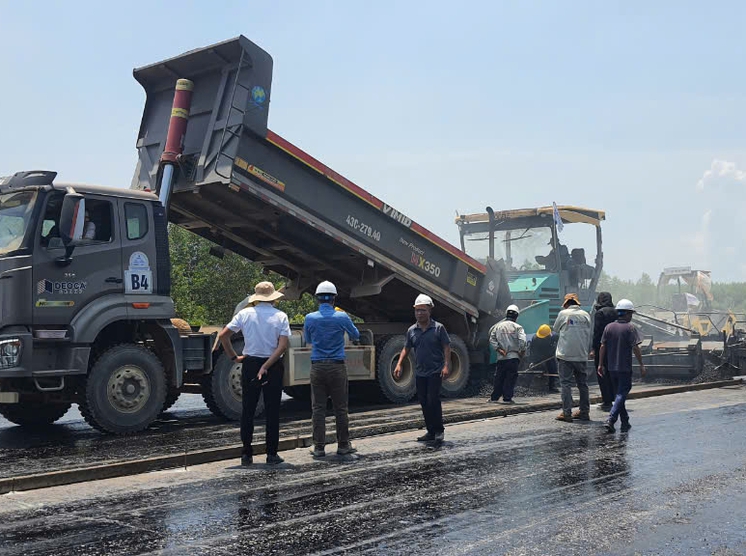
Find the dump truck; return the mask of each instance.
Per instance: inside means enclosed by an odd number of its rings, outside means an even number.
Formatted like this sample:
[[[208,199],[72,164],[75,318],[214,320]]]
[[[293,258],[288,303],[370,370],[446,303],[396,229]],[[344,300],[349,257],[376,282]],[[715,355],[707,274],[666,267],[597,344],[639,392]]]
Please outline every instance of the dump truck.
[[[181,226],[286,278],[285,297],[297,297],[330,279],[339,289],[338,306],[363,319],[361,346],[349,346],[348,359],[351,387],[396,402],[407,402],[415,396],[414,365],[409,357],[399,378],[392,373],[413,319],[412,302],[421,291],[435,299],[435,318],[447,325],[452,341],[451,375],[442,385],[445,396],[463,395],[475,383],[471,370],[489,362],[487,332],[511,301],[502,263],[490,258],[480,262],[418,224],[414,219],[345,178],[268,128],[273,60],[269,54],[243,36],[134,70],[134,77],[145,89],[146,101],[137,139],[138,162],[130,189],[57,183],[54,171],[22,171],[0,181],[0,292],[2,296],[0,336],[0,413],[18,425],[53,423],[75,402],[90,425],[109,433],[130,434],[144,429],[185,390],[200,391],[213,413],[235,419],[241,409],[240,368],[214,347],[215,336],[176,322],[171,292],[168,223]],[[309,384],[310,351],[300,330],[295,329],[285,359],[285,388],[301,397]],[[232,339],[240,350],[242,338]],[[214,276],[216,289],[222,277]]]

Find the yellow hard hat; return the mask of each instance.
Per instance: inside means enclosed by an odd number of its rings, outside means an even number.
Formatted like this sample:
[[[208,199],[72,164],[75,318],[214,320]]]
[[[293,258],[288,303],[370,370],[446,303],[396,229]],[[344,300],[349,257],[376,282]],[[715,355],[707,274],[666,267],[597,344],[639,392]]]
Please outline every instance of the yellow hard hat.
[[[542,324],[538,329],[535,335],[539,338],[544,338],[548,337],[551,333],[551,329],[549,325],[545,324]]]

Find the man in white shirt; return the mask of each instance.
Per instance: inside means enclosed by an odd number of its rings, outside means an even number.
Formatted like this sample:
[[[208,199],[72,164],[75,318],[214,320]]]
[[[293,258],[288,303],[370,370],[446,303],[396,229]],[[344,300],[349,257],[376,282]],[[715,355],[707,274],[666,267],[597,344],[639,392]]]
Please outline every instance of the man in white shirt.
[[[253,463],[252,445],[254,424],[254,416],[259,398],[263,390],[264,395],[266,426],[266,443],[267,463],[272,465],[282,463],[283,459],[278,455],[279,435],[279,417],[284,368],[281,359],[288,347],[291,333],[287,315],[272,305],[284,295],[276,291],[271,282],[259,282],[255,288],[255,293],[249,299],[249,306],[236,314],[231,321],[221,332],[219,337],[224,350],[230,359],[242,363],[242,403],[241,436],[243,447],[241,465],[247,466]],[[242,332],[244,340],[243,354],[239,356],[235,353],[231,341],[231,336],[238,331]]]
[[[572,422],[574,418],[582,420],[590,420],[589,388],[587,382],[587,363],[592,342],[592,321],[590,315],[580,307],[580,302],[576,293],[570,293],[565,296],[563,304],[563,310],[559,312],[553,328],[559,336],[556,352],[561,389],[561,395],[563,407],[562,413],[557,416],[557,420],[568,422]],[[579,409],[574,415],[572,411],[573,398],[571,389],[574,377],[579,393]]]

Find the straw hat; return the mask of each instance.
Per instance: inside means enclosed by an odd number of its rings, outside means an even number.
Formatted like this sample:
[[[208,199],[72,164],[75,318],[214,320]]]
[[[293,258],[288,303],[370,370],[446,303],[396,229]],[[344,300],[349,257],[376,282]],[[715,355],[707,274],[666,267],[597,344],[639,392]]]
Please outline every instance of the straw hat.
[[[577,294],[575,293],[569,293],[565,295],[562,307],[567,307],[570,302],[572,302],[577,305],[581,305]]]
[[[284,294],[276,291],[274,286],[271,282],[265,281],[258,283],[255,287],[255,293],[249,297],[248,303],[250,304],[258,302],[272,302],[284,297]]]

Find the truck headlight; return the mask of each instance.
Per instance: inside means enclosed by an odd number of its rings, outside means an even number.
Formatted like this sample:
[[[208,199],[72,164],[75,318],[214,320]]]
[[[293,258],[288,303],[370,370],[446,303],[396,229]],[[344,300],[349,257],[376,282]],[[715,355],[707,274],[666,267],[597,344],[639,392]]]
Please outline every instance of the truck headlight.
[[[10,368],[18,365],[22,346],[20,339],[8,339],[0,341],[0,368]]]

